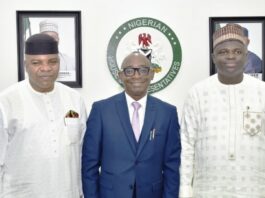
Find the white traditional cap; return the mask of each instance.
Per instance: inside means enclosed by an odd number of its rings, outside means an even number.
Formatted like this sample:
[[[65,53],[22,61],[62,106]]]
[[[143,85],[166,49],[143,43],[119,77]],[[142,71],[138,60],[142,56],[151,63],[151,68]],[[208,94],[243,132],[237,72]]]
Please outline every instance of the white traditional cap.
[[[56,22],[48,20],[43,20],[45,21],[41,21],[39,25],[40,31],[40,33],[47,31],[50,31],[58,33],[58,24]]]

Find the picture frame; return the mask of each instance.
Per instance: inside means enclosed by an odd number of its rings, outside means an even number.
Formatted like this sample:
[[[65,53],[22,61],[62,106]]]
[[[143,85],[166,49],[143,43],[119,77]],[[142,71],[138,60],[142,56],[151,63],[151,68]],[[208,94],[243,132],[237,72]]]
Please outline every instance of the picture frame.
[[[60,69],[57,80],[55,80],[73,88],[82,88],[82,61],[81,38],[81,11],[37,11],[19,10],[16,11],[17,29],[18,70],[18,79],[19,81],[23,80],[27,77],[27,73],[25,72],[24,63],[25,56],[24,53],[25,42],[28,37],[34,34],[39,33],[43,33],[56,32],[57,34],[59,52],[58,54],[60,58]]]
[[[261,80],[265,81],[265,72],[264,57],[265,59],[264,52],[264,31],[265,17],[260,16],[254,17],[209,17],[209,33],[210,63],[210,75],[216,74],[216,67],[212,60],[213,46],[213,40],[212,36],[216,29],[224,26],[229,23],[235,23],[241,25],[244,29],[244,34],[248,37],[249,41],[248,48],[248,60],[245,66],[244,72]]]

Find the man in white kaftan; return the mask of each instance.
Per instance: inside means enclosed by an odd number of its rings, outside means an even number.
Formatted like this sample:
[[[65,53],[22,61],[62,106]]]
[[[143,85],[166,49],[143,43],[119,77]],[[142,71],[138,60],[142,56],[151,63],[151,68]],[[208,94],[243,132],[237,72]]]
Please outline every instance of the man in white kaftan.
[[[225,85],[219,82],[216,74],[193,87],[186,102],[183,116],[182,133],[182,149],[183,153],[182,162],[182,188],[194,193],[193,197],[200,197],[204,198],[209,197],[213,198],[223,194],[221,193],[227,190],[226,197],[232,197],[260,197],[265,196],[265,130],[264,126],[265,100],[265,84],[259,80],[244,74],[244,80],[240,84],[232,85]]]
[[[81,173],[80,164],[81,156],[80,152],[81,144],[85,129],[86,113],[84,102],[78,92],[60,83],[54,82],[58,74],[59,68],[57,45],[53,43],[54,39],[47,35],[41,36],[37,35],[33,35],[33,47],[26,43],[26,68],[30,78],[9,87],[0,94],[0,191],[0,198],[82,198]],[[52,43],[42,45],[38,43],[47,41]],[[39,49],[41,47],[45,49]]]
[[[196,84],[190,91],[184,105],[181,128],[182,153],[181,156],[181,175],[180,198],[246,198],[265,198],[265,83],[248,75],[243,75],[243,70],[247,52],[245,43],[235,36],[230,41],[231,35],[226,35],[226,32],[238,34],[241,30],[238,26],[228,26],[219,31],[224,35],[220,35],[218,43],[214,45],[214,59],[218,73]]]

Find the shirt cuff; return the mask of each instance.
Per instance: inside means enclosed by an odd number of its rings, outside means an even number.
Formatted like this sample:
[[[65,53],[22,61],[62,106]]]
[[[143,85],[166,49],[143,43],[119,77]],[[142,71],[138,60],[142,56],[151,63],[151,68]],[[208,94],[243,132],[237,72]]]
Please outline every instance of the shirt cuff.
[[[180,186],[179,197],[180,198],[192,198],[193,196],[193,191],[191,186]]]

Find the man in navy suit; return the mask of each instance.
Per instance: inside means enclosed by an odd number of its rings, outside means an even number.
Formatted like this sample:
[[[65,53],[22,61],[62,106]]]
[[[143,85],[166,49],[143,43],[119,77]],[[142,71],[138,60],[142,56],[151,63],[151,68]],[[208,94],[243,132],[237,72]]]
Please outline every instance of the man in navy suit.
[[[82,173],[83,189],[85,198],[177,198],[179,191],[179,176],[180,154],[181,149],[179,133],[179,126],[176,107],[162,101],[147,94],[148,87],[154,76],[154,71],[150,67],[151,63],[145,56],[138,52],[133,52],[124,59],[119,76],[124,86],[125,92],[113,96],[107,99],[99,101],[94,103],[87,122],[87,129],[84,139],[82,155]],[[140,133],[137,135],[135,124],[135,111],[132,102],[136,102],[140,107],[138,111],[138,125]]]

